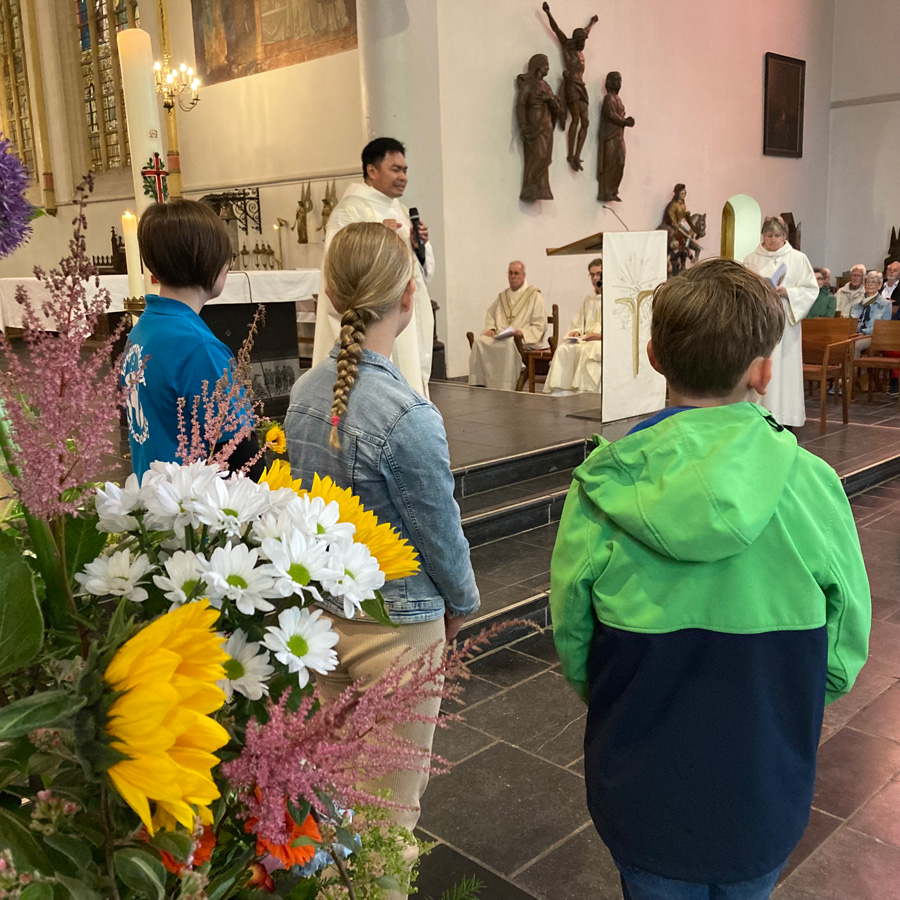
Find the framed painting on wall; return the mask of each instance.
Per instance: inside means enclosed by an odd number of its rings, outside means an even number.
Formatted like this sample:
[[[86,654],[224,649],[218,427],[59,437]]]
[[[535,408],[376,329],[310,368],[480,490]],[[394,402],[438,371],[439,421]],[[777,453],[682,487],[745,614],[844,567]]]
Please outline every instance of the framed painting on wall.
[[[356,0],[191,0],[197,73],[205,84],[209,85],[299,63],[357,47]]]
[[[805,92],[805,61],[773,53],[765,53],[763,155],[799,158],[803,155],[804,98]]]

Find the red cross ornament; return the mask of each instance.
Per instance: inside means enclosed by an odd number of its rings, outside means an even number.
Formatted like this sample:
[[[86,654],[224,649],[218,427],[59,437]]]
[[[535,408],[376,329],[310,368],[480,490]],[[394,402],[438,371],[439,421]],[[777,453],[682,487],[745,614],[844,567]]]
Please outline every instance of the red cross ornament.
[[[168,171],[162,166],[160,154],[155,151],[141,171],[143,182],[144,193],[153,197],[158,202],[165,202],[168,198],[168,190],[166,178]]]

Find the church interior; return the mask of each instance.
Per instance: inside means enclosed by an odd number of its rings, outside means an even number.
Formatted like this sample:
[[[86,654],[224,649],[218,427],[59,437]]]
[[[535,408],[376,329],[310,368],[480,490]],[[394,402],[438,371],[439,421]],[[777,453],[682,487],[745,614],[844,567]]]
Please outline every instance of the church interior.
[[[150,282],[137,257],[136,219],[150,203],[182,197],[209,204],[228,228],[234,254],[224,291],[202,314],[215,335],[237,354],[257,306],[267,310],[250,362],[254,390],[271,418],[283,421],[294,381],[329,351],[319,335],[327,307],[321,275],[329,219],[349,188],[364,183],[359,153],[372,138],[391,136],[404,144],[407,182],[401,202],[421,215],[434,265],[425,278],[434,324],[422,354],[428,396],[443,416],[455,493],[482,603],[461,634],[515,620],[478,660],[433,747],[453,768],[428,784],[416,835],[434,846],[420,861],[418,896],[437,900],[460,879],[478,878],[482,900],[615,900],[621,878],[585,807],[584,705],[564,681],[551,633],[550,560],[572,473],[593,450],[595,434],[614,444],[667,403],[666,383],[647,358],[653,289],[679,270],[718,255],[742,261],[757,248],[764,218],[782,216],[790,244],[815,267],[827,267],[834,292],[848,283],[854,264],[879,274],[900,257],[900,87],[892,56],[900,35],[900,4],[886,0],[703,0],[685,7],[658,1],[554,0],[551,17],[536,0],[58,0],[0,0],[0,131],[32,176],[26,199],[37,210],[29,240],[0,261],[0,323],[12,353],[22,353],[20,285],[42,298],[32,270],[51,267],[68,251],[78,183],[92,173],[85,245],[111,295],[108,328],[138,320]],[[869,657],[852,691],[826,708],[810,822],[771,895],[782,900],[900,900],[900,422],[895,371],[854,369],[852,348],[829,370],[804,321],[797,443],[837,472],[858,528],[873,600]],[[613,96],[632,123],[608,131],[620,164],[616,199],[601,199],[610,176],[603,142]],[[527,80],[548,104],[539,147],[517,101]],[[131,468],[125,427],[106,476],[123,484]],[[514,304],[540,297],[533,337]],[[575,151],[582,88],[587,122],[580,155]],[[563,38],[590,25],[578,50],[561,46]],[[116,40],[128,31],[146,33],[146,46]],[[680,193],[685,216],[665,222]],[[505,370],[487,358],[503,350]]]

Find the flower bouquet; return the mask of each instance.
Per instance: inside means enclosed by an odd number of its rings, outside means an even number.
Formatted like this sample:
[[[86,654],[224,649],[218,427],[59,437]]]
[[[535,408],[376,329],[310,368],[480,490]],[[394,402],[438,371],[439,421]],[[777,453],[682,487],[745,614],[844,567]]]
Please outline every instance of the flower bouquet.
[[[449,692],[441,684],[471,653],[471,642],[453,653],[393,665],[374,691],[354,687],[324,706],[309,683],[311,672],[326,673],[337,665],[335,632],[314,602],[328,598],[348,616],[365,615],[389,625],[379,589],[387,579],[413,574],[418,566],[413,549],[347,491],[319,477],[305,491],[282,461],[271,465],[260,483],[224,472],[215,458],[187,452],[182,463],[154,463],[142,479],[100,485],[124,393],[118,363],[109,364],[114,335],[90,356],[83,345],[108,304],[84,249],[84,209],[90,182],[82,187],[70,256],[49,274],[36,270],[53,298],[40,311],[55,324],[49,333],[23,293],[26,356],[1,343],[7,359],[0,367],[0,450],[14,494],[0,526],[0,896],[33,900],[218,899],[276,891],[295,900],[378,897],[411,888],[410,833],[389,824],[385,810],[393,803],[371,781],[400,768],[433,768],[430,753],[396,735],[395,726],[422,721],[421,702]],[[215,445],[207,418],[204,441],[189,441],[192,448]],[[274,431],[266,446],[278,446],[281,437]]]

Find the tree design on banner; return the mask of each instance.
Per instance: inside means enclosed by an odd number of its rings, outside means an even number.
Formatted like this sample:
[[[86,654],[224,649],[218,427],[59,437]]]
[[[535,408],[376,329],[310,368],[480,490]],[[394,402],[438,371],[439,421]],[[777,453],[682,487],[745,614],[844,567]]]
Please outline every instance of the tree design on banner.
[[[164,167],[159,153],[155,151],[141,170],[144,194],[151,196],[158,202],[164,202],[168,201],[167,171]]]

